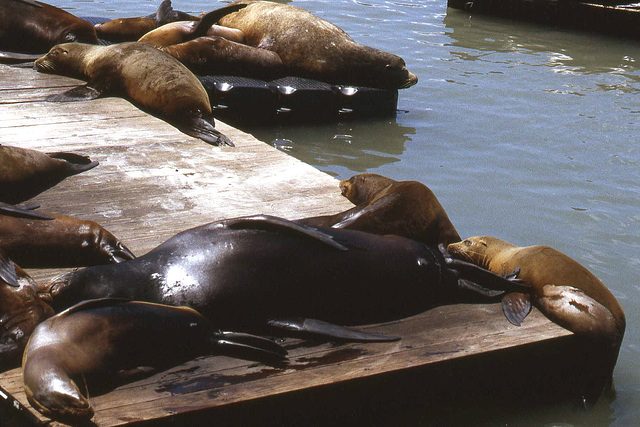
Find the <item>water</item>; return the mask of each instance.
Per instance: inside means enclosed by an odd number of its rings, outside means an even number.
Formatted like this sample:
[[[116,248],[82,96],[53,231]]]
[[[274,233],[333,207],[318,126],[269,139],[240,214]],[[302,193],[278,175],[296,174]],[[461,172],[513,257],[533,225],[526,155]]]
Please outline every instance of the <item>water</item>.
[[[256,136],[340,179],[365,171],[383,174],[399,180],[418,180],[432,187],[462,236],[488,234],[522,245],[549,244],[577,259],[609,286],[626,311],[627,329],[615,374],[616,398],[603,398],[588,414],[561,407],[521,415],[516,408],[495,423],[524,425],[640,425],[640,259],[640,43],[598,35],[469,14],[446,8],[446,0],[357,1],[353,0],[315,1],[296,0],[290,3],[307,9],[345,29],[356,41],[401,55],[420,80],[417,86],[401,91],[398,108],[404,111],[394,119],[330,125],[251,129]],[[128,1],[59,0],[50,2],[81,16],[126,17],[153,13],[160,0]],[[175,9],[198,13],[224,4],[216,1],[173,0]]]

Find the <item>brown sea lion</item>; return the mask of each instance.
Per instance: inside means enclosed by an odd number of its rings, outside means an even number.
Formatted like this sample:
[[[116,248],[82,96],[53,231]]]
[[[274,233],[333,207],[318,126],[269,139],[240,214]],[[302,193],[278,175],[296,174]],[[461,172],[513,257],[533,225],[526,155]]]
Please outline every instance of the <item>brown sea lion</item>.
[[[446,244],[461,241],[460,237],[445,211],[431,190],[422,183],[414,181],[397,181],[378,174],[360,174],[339,182],[342,194],[357,206],[339,214],[302,219],[297,222],[307,225],[359,230],[381,235],[390,234],[399,235],[420,241],[434,247],[441,243]]]
[[[111,233],[94,221],[82,220],[58,214],[49,214],[54,220],[46,220],[0,215],[0,248],[12,259],[24,267],[42,268],[55,267],[75,267],[122,262],[136,258],[132,252]]]
[[[104,95],[117,95],[126,97],[141,108],[158,115],[185,133],[214,145],[233,145],[229,139],[215,129],[211,106],[207,92],[195,75],[177,60],[169,55],[147,44],[133,42],[106,46],[96,46],[78,43],[61,44],[55,47],[46,55],[34,62],[38,71],[53,73],[88,80],[87,85],[78,87],[49,99],[53,101],[72,101],[82,99],[94,99]]]
[[[98,40],[94,28],[90,23],[56,7],[38,1],[26,0],[2,0],[0,4],[0,50],[7,50],[16,52],[37,53],[44,53],[57,44],[68,42],[79,42],[97,44]]]
[[[208,13],[198,22],[190,22],[184,21],[169,23],[161,26],[143,35],[138,41],[152,45],[156,47],[164,47],[185,42],[199,37],[208,36],[219,36],[238,43],[244,43],[244,36],[241,30],[215,25],[221,17],[246,7],[243,3],[223,7]]]
[[[340,28],[296,6],[267,2],[240,1],[232,4],[247,4],[246,8],[222,17],[219,21],[220,25],[241,30],[244,34],[246,43],[252,46],[271,50],[279,55],[289,75],[314,79],[334,84],[353,85],[389,89],[407,88],[417,83],[417,77],[408,71],[402,58],[395,55],[356,43]]]
[[[32,278],[10,260],[4,252],[0,249],[0,372],[19,366],[23,351],[30,335],[38,324],[54,314],[53,310],[38,297],[36,284]]]
[[[161,49],[176,58],[196,74],[203,75],[227,75],[240,76],[266,80],[272,80],[285,76],[284,67],[278,55],[268,50],[257,48],[234,42],[221,37],[201,37],[184,43],[176,44]]]
[[[12,204],[19,203],[28,199],[55,185],[68,177],[88,170],[98,165],[98,162],[92,161],[87,157],[71,153],[43,153],[39,151],[10,146],[0,146],[0,201]]]
[[[197,21],[201,18],[179,11],[175,11],[172,7],[170,0],[164,0],[160,5],[156,13],[144,17],[126,18],[121,18],[94,25],[99,38],[109,41],[119,43],[119,42],[136,41],[146,33],[155,29],[160,26],[173,22],[180,21]]]
[[[519,247],[494,237],[478,236],[448,246],[447,251],[455,258],[468,261],[494,272],[510,271],[516,268],[520,268],[519,278],[531,287],[530,295],[519,293],[509,294],[503,301],[503,306],[506,316],[515,324],[520,324],[530,310],[529,299],[547,318],[572,331],[577,335],[595,343],[593,347],[592,362],[602,374],[597,376],[593,384],[589,384],[585,399],[592,401],[598,397],[606,383],[610,381],[624,334],[626,322],[624,312],[618,301],[605,285],[583,266],[568,256],[548,246]]]
[[[29,401],[38,411],[51,418],[74,423],[93,417],[93,410],[89,401],[82,391],[105,382],[114,383],[114,378],[140,373],[139,367],[166,368],[204,354],[234,349],[244,350],[259,356],[278,360],[286,357],[286,350],[274,342],[267,339],[254,336],[220,331],[210,322],[193,309],[140,302],[128,302],[120,300],[102,299],[83,302],[41,323],[34,331],[25,350],[23,360],[23,375],[25,391]]]

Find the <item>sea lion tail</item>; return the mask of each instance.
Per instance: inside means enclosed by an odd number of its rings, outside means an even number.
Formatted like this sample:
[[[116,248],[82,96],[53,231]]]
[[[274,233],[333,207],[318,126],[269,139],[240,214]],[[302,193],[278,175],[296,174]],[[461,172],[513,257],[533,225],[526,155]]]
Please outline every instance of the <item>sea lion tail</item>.
[[[193,31],[192,36],[194,38],[205,36],[207,35],[207,32],[211,26],[215,24],[223,17],[231,13],[233,13],[249,5],[247,4],[234,4],[219,8],[204,15],[196,27]]]
[[[179,129],[188,135],[198,138],[212,145],[219,146],[228,146],[233,147],[235,146],[231,140],[223,134],[215,129],[215,127],[207,120],[201,117],[195,117],[183,125],[178,125]]]
[[[252,353],[260,358],[274,360],[280,360],[285,359],[288,353],[284,348],[275,342],[269,339],[249,334],[225,331],[215,331],[212,338],[215,346],[220,346],[234,352],[239,352],[241,356],[247,352]]]

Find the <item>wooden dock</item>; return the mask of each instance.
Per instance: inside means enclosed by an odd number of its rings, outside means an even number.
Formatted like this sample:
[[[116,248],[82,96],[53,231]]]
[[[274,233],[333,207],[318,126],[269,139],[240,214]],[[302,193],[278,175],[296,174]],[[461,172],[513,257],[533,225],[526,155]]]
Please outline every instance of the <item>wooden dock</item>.
[[[464,10],[471,13],[485,14],[520,20],[535,22],[635,39],[640,39],[640,2],[632,0],[613,0],[609,2],[605,0],[455,0],[448,0],[447,5],[452,8]]]
[[[90,399],[97,413],[93,420],[99,427],[132,424],[157,425],[190,425],[203,421],[239,425],[258,420],[261,425],[296,424],[344,424],[350,419],[380,425],[386,420],[411,418],[415,410],[432,423],[440,418],[468,420],[471,408],[503,402],[531,402],[531,396],[547,399],[565,395],[581,371],[575,337],[534,310],[521,328],[508,324],[498,304],[445,306],[399,321],[364,328],[402,337],[399,342],[370,344],[339,344],[286,339],[283,344],[290,354],[289,363],[273,366],[221,356],[205,356]],[[179,231],[218,219],[261,213],[293,218],[340,212],[351,205],[339,193],[337,180],[240,131],[217,121],[216,127],[234,141],[236,148],[216,148],[183,134],[159,119],[139,111],[125,100],[114,98],[72,103],[46,103],[43,98],[81,83],[75,80],[0,65],[0,143],[45,151],[70,151],[85,154],[101,163],[96,169],[68,179],[34,199],[42,205],[42,210],[95,220],[117,236],[139,256]],[[54,426],[29,406],[24,394],[20,368],[0,374],[0,386],[43,422]],[[65,270],[33,270],[29,273],[38,281],[45,281]]]

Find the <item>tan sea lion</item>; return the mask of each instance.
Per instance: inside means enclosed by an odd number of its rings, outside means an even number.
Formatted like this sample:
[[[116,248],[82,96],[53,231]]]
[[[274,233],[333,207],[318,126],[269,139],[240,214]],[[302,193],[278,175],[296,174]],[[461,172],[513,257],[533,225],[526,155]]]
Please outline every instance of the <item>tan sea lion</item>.
[[[241,30],[214,25],[222,17],[247,6],[243,4],[236,4],[217,9],[208,13],[198,22],[190,21],[186,21],[174,22],[163,25],[143,35],[138,41],[152,45],[156,47],[164,47],[185,42],[203,36],[219,36],[238,43],[244,43],[244,36]]]
[[[589,401],[594,401],[611,378],[625,330],[626,322],[623,310],[616,298],[591,272],[570,257],[548,246],[539,246],[519,247],[494,237],[478,236],[448,246],[447,250],[453,257],[474,263],[495,273],[520,269],[519,278],[531,287],[530,295],[515,293],[508,295],[502,303],[506,316],[515,324],[519,324],[526,316],[530,309],[529,299],[543,314],[556,323],[572,331],[577,335],[595,343],[591,356],[593,365],[597,371],[604,371],[588,387],[585,398]]]
[[[77,267],[121,262],[134,259],[134,254],[111,233],[94,221],[82,220],[59,214],[48,214],[54,220],[47,220],[0,215],[0,248],[12,259],[24,267],[42,268],[55,267]]]
[[[38,324],[54,314],[53,310],[38,297],[36,284],[32,278],[19,267],[13,263],[1,249],[0,251],[0,372],[19,366],[23,351],[30,335]]]
[[[169,55],[147,44],[133,42],[106,46],[96,46],[78,43],[63,44],[55,47],[46,55],[34,62],[38,71],[53,73],[88,80],[87,85],[78,87],[49,99],[53,101],[72,101],[82,99],[94,99],[104,95],[117,95],[126,97],[141,108],[158,115],[185,133],[213,145],[233,145],[229,139],[215,129],[211,106],[207,92],[195,75],[177,60]]]
[[[13,204],[22,202],[57,184],[67,177],[89,170],[97,166],[98,162],[92,161],[87,157],[71,153],[60,152],[47,154],[34,150],[17,147],[0,145],[0,202]]]
[[[399,89],[409,87],[417,83],[417,77],[408,71],[402,58],[395,55],[356,43],[343,30],[323,19],[295,6],[270,2],[239,1],[232,4],[247,4],[246,8],[222,17],[219,21],[220,25],[241,30],[244,34],[246,44],[273,51],[279,55],[289,75],[314,79],[334,84],[364,86],[388,89]]]
[[[90,23],[56,7],[38,1],[28,0],[2,0],[0,4],[0,50],[7,50],[16,52],[37,53],[44,53],[57,44],[75,41],[79,42],[97,44],[98,40],[94,28]]]
[[[270,51],[230,41],[225,38],[215,36],[213,37],[200,37],[190,41],[165,47],[161,49],[176,58],[196,74],[203,75],[229,75],[255,78],[269,81],[285,76],[284,67],[278,55]]]
[[[389,234],[399,235],[420,241],[434,247],[441,243],[446,244],[461,241],[460,237],[445,211],[431,190],[422,183],[414,181],[397,181],[378,174],[359,174],[339,183],[343,195],[357,206],[336,215],[308,218],[297,221],[306,225],[353,229],[382,235]]]
[[[146,33],[168,23],[179,21],[199,21],[201,18],[179,11],[175,11],[172,7],[170,0],[164,0],[160,5],[156,13],[144,17],[124,18],[116,19],[95,25],[95,29],[99,38],[113,42],[118,42],[136,41]]]
[[[38,411],[51,418],[73,424],[93,417],[93,409],[83,391],[115,382],[118,377],[130,377],[144,372],[139,367],[163,369],[205,354],[223,351],[227,348],[241,350],[260,357],[278,361],[286,356],[286,350],[274,342],[267,339],[245,334],[222,332],[193,309],[139,302],[128,302],[120,300],[102,299],[83,302],[41,323],[32,334],[24,352],[23,363],[23,376],[25,392],[29,401]]]

